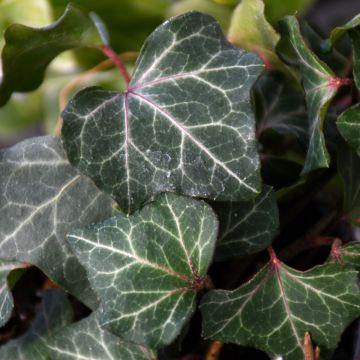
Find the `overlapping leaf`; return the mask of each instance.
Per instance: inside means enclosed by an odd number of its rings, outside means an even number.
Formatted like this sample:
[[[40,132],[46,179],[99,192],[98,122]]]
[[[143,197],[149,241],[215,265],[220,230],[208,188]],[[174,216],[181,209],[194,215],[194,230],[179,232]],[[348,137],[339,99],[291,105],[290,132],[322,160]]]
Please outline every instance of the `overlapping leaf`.
[[[259,166],[254,133],[254,122],[249,99],[250,89],[263,66],[257,56],[236,48],[227,42],[213,18],[199,13],[189,13],[167,21],[155,30],[145,43],[140,56],[129,88],[122,94],[95,88],[88,88],[77,94],[64,111],[63,139],[70,161],[94,180],[99,187],[113,196],[125,211],[132,212],[157,193],[170,190],[193,196],[197,196],[220,200],[245,200],[255,197],[260,188]]]
[[[264,4],[263,0],[242,0],[235,9],[233,13],[228,33],[228,37],[232,43],[244,49],[257,53],[262,59],[264,63],[270,67],[277,69],[284,69],[285,65],[281,62],[276,53],[275,50],[276,45],[280,38],[280,36],[268,22],[265,17],[264,12]]]
[[[11,148],[0,151],[0,259],[5,259],[31,263],[41,269],[54,281],[92,307],[96,305],[96,299],[87,281],[85,271],[74,256],[65,240],[65,235],[75,228],[102,220],[111,215],[111,199],[99,191],[90,180],[80,175],[69,163],[59,140],[48,136],[29,139],[22,142]]]
[[[15,269],[23,267],[23,264],[8,261],[0,260],[0,327],[6,324],[10,317],[14,306],[13,299],[11,292],[8,285],[7,279],[10,272]]]
[[[154,348],[170,343],[180,332],[191,316],[195,308],[197,290],[206,286],[206,273],[212,258],[217,232],[217,220],[211,208],[206,203],[169,193],[157,196],[155,201],[144,207],[141,211],[131,216],[119,215],[99,224],[71,233],[68,237],[70,243],[80,261],[88,271],[90,282],[100,299],[99,321],[101,325],[125,339]]]
[[[66,295],[61,289],[54,289],[49,291],[45,292],[40,310],[27,332],[18,338],[10,341],[5,345],[0,348],[0,358],[3,360],[49,360],[49,356],[46,344],[47,344],[47,339],[59,329],[71,323],[72,319],[72,311],[71,306],[66,297]]]
[[[360,295],[357,276],[358,272],[338,264],[328,264],[316,267],[306,272],[300,272],[292,269],[275,259],[256,274],[252,280],[234,291],[212,291],[204,296],[201,306],[204,321],[203,328],[205,337],[218,340],[257,348],[267,352],[269,356],[281,355],[285,360],[296,360],[304,358],[303,347],[303,336],[306,331],[310,332],[312,339],[321,349],[332,349],[336,348],[340,335],[347,325],[360,315]]]
[[[0,88],[0,106],[4,105],[8,100],[13,92],[27,92],[35,89],[42,83],[45,71],[50,62],[59,54],[64,51],[80,47],[98,46],[102,45],[102,40],[96,27],[88,15],[70,4],[61,18],[56,22],[48,27],[40,28],[33,28],[18,24],[15,24],[9,27],[4,34],[6,43],[2,52],[2,58],[3,76]]]
[[[272,129],[282,134],[286,133],[290,133],[296,136],[303,141],[307,141],[307,113],[304,96],[302,92],[294,87],[286,76],[278,72],[269,71],[262,74],[254,87],[254,91],[256,107],[256,116],[257,130],[258,136],[268,129]]]
[[[64,327],[58,331],[46,341],[47,352],[52,360],[77,360],[81,359],[92,360],[151,360],[155,359],[155,354],[151,351],[141,346],[125,342],[109,332],[101,328],[97,320],[95,312],[88,317],[74,324]]]
[[[309,145],[305,163],[303,173],[307,173],[315,169],[329,166],[329,155],[326,148],[324,136],[322,131],[323,121],[327,108],[341,83],[335,76],[333,72],[325,63],[318,59],[305,43],[300,33],[299,25],[295,17],[288,16],[280,22],[283,33],[288,37],[291,44],[297,55],[305,92],[308,111],[309,133]]]
[[[261,251],[270,244],[278,228],[278,210],[274,193],[270,187],[264,186],[261,194],[253,200],[246,202],[211,203],[218,216],[220,225],[216,255],[216,259],[221,260],[236,256],[243,256]]]
[[[344,209],[349,220],[356,224],[360,224],[360,158],[356,153],[346,146],[341,146],[343,147],[339,147],[338,153],[338,157],[337,162],[339,172],[343,180],[344,184]]]
[[[360,104],[356,104],[349,108],[344,112],[340,115],[337,121],[337,127],[339,131],[344,138],[357,153],[360,154]]]

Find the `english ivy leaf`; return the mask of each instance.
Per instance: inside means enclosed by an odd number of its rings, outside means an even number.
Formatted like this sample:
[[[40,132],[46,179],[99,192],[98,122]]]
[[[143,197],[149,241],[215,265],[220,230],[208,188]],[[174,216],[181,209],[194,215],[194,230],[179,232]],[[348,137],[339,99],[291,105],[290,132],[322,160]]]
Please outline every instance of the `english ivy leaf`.
[[[264,63],[270,67],[277,69],[283,69],[285,66],[278,57],[275,51],[276,45],[280,38],[280,36],[268,22],[264,15],[264,4],[263,0],[242,0],[237,6],[234,11],[232,17],[228,33],[228,37],[232,43],[244,49],[257,53],[262,59]]]
[[[95,88],[88,88],[78,93],[64,111],[63,141],[70,161],[86,174],[91,177],[100,188],[112,195],[125,211],[130,212],[138,208],[155,194],[165,191],[176,191],[188,195],[221,200],[246,200],[257,195],[260,187],[259,164],[254,133],[254,124],[250,101],[250,88],[263,67],[257,56],[236,48],[228,43],[214,19],[199,13],[189,13],[167,21],[156,29],[146,41],[138,60],[134,74],[128,89],[123,94]]]
[[[65,327],[56,332],[53,336],[48,339],[46,343],[47,351],[52,360],[76,360],[80,359],[93,360],[150,360],[155,359],[156,355],[151,351],[141,346],[122,341],[120,338],[101,328],[96,317],[95,312],[88,317],[78,322]]]
[[[66,297],[67,296],[61,289],[53,289],[45,292],[40,310],[27,332],[18,338],[11,341],[0,348],[0,358],[3,360],[49,360],[46,344],[47,338],[57,331],[71,322],[72,318],[72,308]]]
[[[331,100],[335,95],[340,84],[340,80],[336,78],[332,70],[313,53],[308,47],[302,38],[297,20],[292,16],[288,16],[280,22],[282,30],[289,40],[297,55],[306,97],[306,101],[308,110],[309,134],[309,145],[303,171],[304,174],[309,172],[318,168],[328,167],[330,159],[326,148],[324,136],[322,130],[324,117]]]
[[[6,324],[10,317],[14,306],[13,299],[11,292],[8,285],[7,280],[9,274],[12,270],[24,267],[24,265],[20,263],[8,261],[0,260],[0,327]]]
[[[349,220],[359,225],[360,223],[360,157],[347,146],[339,147],[338,154],[337,164],[339,172],[343,180],[344,186],[344,209]]]
[[[206,286],[206,273],[212,259],[216,238],[218,225],[215,215],[210,207],[203,202],[169,193],[165,193],[158,196],[155,201],[146,206],[139,212],[131,216],[118,215],[104,222],[69,234],[68,239],[78,258],[87,270],[91,285],[101,300],[99,314],[100,325],[127,340],[145,345],[151,348],[161,347],[173,341],[190,318],[195,309],[197,290]]]
[[[360,154],[360,104],[356,104],[349,108],[338,117],[337,122],[337,127],[339,131],[344,138],[357,153]]]
[[[236,256],[244,256],[258,252],[269,246],[279,226],[278,211],[275,196],[273,191],[269,186],[264,186],[261,194],[253,200],[246,202],[242,202],[212,203],[212,206],[218,215],[220,226],[217,246],[215,255],[217,260],[222,260]]]
[[[287,360],[296,360],[304,358],[303,347],[303,338],[306,331],[310,332],[312,340],[322,349],[335,349],[341,334],[347,325],[360,315],[360,294],[358,284],[357,271],[346,268],[338,264],[328,264],[316,267],[305,272],[300,272],[289,267],[275,259],[258,272],[251,280],[236,290],[232,291],[215,290],[210,292],[203,298],[201,309],[204,321],[203,326],[204,337],[253,347],[263,350],[271,357],[280,355]]]
[[[13,92],[25,92],[34,90],[42,83],[45,71],[50,62],[58,55],[64,51],[80,47],[98,46],[102,45],[102,40],[96,27],[89,16],[74,6],[68,5],[63,15],[58,21],[47,27],[41,28],[33,28],[19,24],[11,25],[5,32],[5,45],[2,52],[2,59],[3,75],[2,82],[0,86],[0,106],[4,105],[9,99]]]
[[[351,266],[355,268],[359,271],[360,271],[360,242],[352,242],[340,247],[340,259],[339,257],[340,264],[343,264]]]
[[[304,96],[302,92],[294,87],[286,76],[278,72],[268,71],[263,73],[254,86],[254,93],[256,108],[256,113],[257,133],[259,135],[268,129],[272,129],[281,134],[287,133],[291,133],[300,139],[304,142],[307,140],[307,130],[308,126],[307,119],[307,113]]]
[[[112,214],[112,203],[111,199],[99,191],[89,179],[82,176],[70,165],[62,148],[60,139],[45,136],[26,140],[10,148],[0,151],[0,259],[13,260],[30,263],[38,267],[47,274],[50,278],[91,307],[95,306],[96,298],[88,283],[85,270],[78,262],[65,240],[65,235],[75,228],[105,219]]]

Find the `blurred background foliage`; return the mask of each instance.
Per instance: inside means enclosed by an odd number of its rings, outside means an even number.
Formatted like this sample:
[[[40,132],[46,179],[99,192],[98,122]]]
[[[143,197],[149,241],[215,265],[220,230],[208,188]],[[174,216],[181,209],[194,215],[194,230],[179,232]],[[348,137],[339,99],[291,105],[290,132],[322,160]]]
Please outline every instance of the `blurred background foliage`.
[[[118,53],[131,52],[138,52],[147,36],[161,23],[166,19],[186,12],[195,10],[210,14],[216,18],[222,27],[225,34],[227,34],[233,11],[239,1],[234,0],[74,0],[71,3],[81,6],[88,11],[93,11],[102,18],[108,29],[111,47]],[[53,61],[47,72],[46,79],[40,88],[33,92],[25,94],[16,94],[4,107],[0,108],[0,147],[8,146],[22,139],[33,135],[53,132],[60,111],[59,98],[62,89],[75,77],[104,60],[100,52],[93,50],[79,50],[75,52],[66,52]],[[304,15],[307,20],[319,24],[322,35],[327,35],[329,30],[336,25],[340,25],[360,11],[360,0],[264,0],[266,19],[276,28],[277,21],[284,16],[290,14]],[[20,23],[34,27],[42,27],[50,24],[61,16],[69,0],[0,0],[0,29],[1,35],[8,26],[14,23]],[[91,73],[87,76],[81,76],[72,91],[88,85],[98,85],[119,90],[124,89],[124,84],[117,71],[108,67],[105,71]],[[126,63],[131,72],[136,56],[127,56],[130,60]],[[2,35],[0,39],[0,49],[5,44]]]

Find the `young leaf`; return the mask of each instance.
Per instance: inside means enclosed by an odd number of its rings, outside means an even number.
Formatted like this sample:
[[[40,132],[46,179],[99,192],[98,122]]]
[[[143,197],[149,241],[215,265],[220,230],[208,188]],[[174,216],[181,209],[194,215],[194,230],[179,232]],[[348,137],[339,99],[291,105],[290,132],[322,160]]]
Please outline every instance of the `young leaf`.
[[[88,271],[90,282],[100,299],[100,325],[127,340],[145,345],[151,348],[161,347],[173,341],[194,312],[196,300],[196,291],[206,286],[206,273],[212,258],[218,227],[215,215],[210,207],[205,203],[170,193],[158,195],[154,201],[132,216],[119,215],[99,224],[72,233],[67,237],[80,261]]]
[[[358,272],[337,264],[328,264],[316,267],[306,272],[301,272],[290,268],[273,257],[270,263],[257,273],[252,280],[234,291],[226,291],[218,290],[209,292],[203,299],[201,306],[204,321],[203,328],[205,337],[226,342],[230,342],[246,346],[250,346],[263,350],[270,356],[280,355],[287,360],[296,360],[304,358],[303,347],[303,337],[305,332],[310,332],[313,341],[317,343],[320,348],[335,349],[341,334],[347,325],[360,315],[360,295],[357,276]]]
[[[337,164],[339,172],[343,180],[344,186],[344,209],[349,220],[353,222],[358,225],[360,224],[360,159],[358,155],[346,146],[341,146],[343,147],[339,147],[338,154]]]
[[[30,263],[38,267],[47,274],[50,278],[91,307],[95,306],[96,298],[88,283],[85,271],[74,256],[65,240],[65,236],[70,230],[104,219],[112,214],[112,204],[111,199],[97,189],[90,180],[80,175],[69,163],[62,148],[60,139],[45,136],[26,140],[10,148],[0,151],[0,259],[13,260]]]
[[[151,351],[141,346],[122,341],[120,338],[101,328],[96,317],[95,312],[88,317],[74,324],[64,327],[58,331],[46,341],[47,352],[52,360],[76,360],[80,359],[93,360],[150,360],[155,359],[156,355]]]
[[[2,59],[3,75],[2,82],[0,86],[0,106],[4,105],[8,100],[13,92],[25,92],[34,90],[42,83],[45,71],[50,62],[58,55],[64,51],[80,47],[98,46],[102,45],[102,40],[96,27],[88,15],[72,5],[68,5],[63,15],[58,21],[47,27],[41,28],[33,28],[19,24],[15,24],[9,27],[4,34],[6,43],[2,52]]]
[[[0,348],[0,359],[5,360],[49,360],[48,352],[46,346],[46,342],[47,338],[57,331],[71,322],[72,318],[72,311],[71,306],[67,299],[67,295],[60,289],[52,289],[52,290],[45,292],[40,310],[35,319],[26,333],[18,338],[11,341]]]
[[[279,59],[275,51],[276,45],[280,38],[279,34],[274,29],[267,21],[264,15],[264,4],[263,0],[242,0],[235,9],[233,13],[228,33],[228,37],[232,43],[240,47],[258,54],[263,61],[269,68],[282,69],[284,68],[284,64]]]
[[[262,74],[254,87],[254,92],[256,108],[256,119],[258,136],[268,129],[272,129],[281,134],[286,133],[291,133],[303,141],[307,141],[307,113],[304,96],[300,89],[295,89],[293,85],[290,83],[288,78],[279,72],[267,71]]]
[[[15,262],[0,260],[0,327],[6,324],[10,317],[14,306],[13,299],[11,292],[8,285],[7,280],[9,274],[12,270],[23,267],[23,264]]]
[[[124,93],[117,93],[96,88],[88,88],[77,94],[64,111],[63,141],[70,161],[94,180],[99,187],[114,197],[122,209],[128,212],[135,210],[157,193],[170,190],[193,196],[197,196],[220,200],[244,200],[255,197],[260,188],[259,164],[254,133],[254,124],[249,95],[251,87],[263,66],[257,56],[231,46],[226,40],[214,19],[199,13],[189,13],[167,21],[155,30],[144,45],[129,87]]]
[[[360,155],[360,104],[356,104],[349,108],[341,114],[338,118],[337,123],[337,127],[339,131],[344,138],[353,149],[355,151]]]
[[[303,172],[305,174],[315,169],[329,166],[329,155],[326,148],[324,136],[322,130],[323,124],[323,120],[330,102],[337,92],[338,87],[342,85],[341,79],[337,79],[332,71],[325,63],[318,59],[305,43],[300,33],[299,25],[295,17],[289,16],[284,19],[280,22],[282,30],[289,40],[297,55],[305,92],[308,111],[309,133],[309,145]]]
[[[218,216],[220,225],[218,241],[215,255],[217,260],[222,260],[236,256],[243,256],[257,252],[262,250],[269,246],[279,226],[278,211],[275,196],[273,191],[269,186],[264,186],[261,194],[253,200],[246,202],[211,203]]]

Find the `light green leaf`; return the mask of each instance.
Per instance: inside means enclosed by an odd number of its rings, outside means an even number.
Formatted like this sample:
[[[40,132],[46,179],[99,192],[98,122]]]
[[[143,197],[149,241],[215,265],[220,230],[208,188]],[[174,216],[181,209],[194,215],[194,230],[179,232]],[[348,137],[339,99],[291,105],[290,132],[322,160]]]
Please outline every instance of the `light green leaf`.
[[[340,115],[337,120],[337,127],[339,131],[344,138],[352,148],[355,151],[360,155],[360,104],[356,104],[349,108]]]
[[[198,13],[190,13],[167,21],[155,30],[145,43],[129,87],[123,94],[95,88],[88,88],[78,93],[64,111],[63,141],[71,163],[93,179],[100,188],[114,197],[122,209],[129,213],[138,208],[155,194],[165,191],[175,191],[188,195],[220,200],[246,200],[257,195],[260,187],[259,162],[256,147],[253,116],[250,104],[250,89],[262,68],[260,61],[254,54],[247,53],[230,45],[223,36],[219,27],[212,17]]]
[[[4,34],[6,43],[2,52],[2,59],[3,75],[2,82],[0,86],[0,106],[4,105],[9,99],[13,92],[25,92],[34,90],[42,83],[45,71],[50,62],[58,55],[64,51],[80,47],[85,47],[98,46],[102,45],[102,41],[96,27],[88,15],[84,13],[76,7],[69,5],[63,15],[58,21],[47,27],[41,28],[32,28],[19,24],[15,24],[9,27]]]
[[[46,344],[47,338],[63,327],[69,324],[72,319],[72,311],[71,306],[66,297],[66,295],[61,289],[54,289],[45,292],[40,310],[27,332],[18,338],[11,341],[0,348],[0,358],[3,360],[49,360]]]
[[[274,193],[270,187],[264,186],[261,194],[253,200],[246,202],[233,202],[223,203],[219,202],[210,204],[218,215],[220,225],[217,248],[215,255],[217,260],[222,260],[236,256],[244,256],[258,252],[269,246],[279,226],[278,211]]]
[[[139,212],[131,216],[118,215],[104,222],[69,234],[68,240],[80,261],[87,270],[90,282],[100,299],[99,321],[101,326],[129,341],[146,345],[151,348],[161,347],[172,342],[176,338],[195,310],[197,291],[206,286],[206,273],[211,262],[216,239],[218,225],[215,215],[210,207],[203,202],[169,193],[158,195],[155,201],[146,206]]]
[[[12,270],[24,267],[24,265],[20,263],[2,260],[0,260],[0,327],[4,326],[10,318],[14,305],[12,296],[11,291],[8,285],[7,280],[9,274]]]
[[[304,96],[300,89],[296,89],[291,83],[287,77],[278,72],[267,71],[263,73],[254,86],[254,92],[256,113],[257,133],[259,137],[266,130],[271,129],[281,134],[291,133],[303,141],[307,143],[307,130],[308,126],[307,119],[307,113]]]
[[[246,50],[254,52],[258,54],[266,65],[275,69],[283,69],[285,65],[280,60],[275,52],[275,48],[280,38],[279,34],[274,29],[268,22],[264,15],[264,2],[261,0],[242,0],[235,9],[232,16],[228,34],[229,40],[235,45]]]
[[[353,55],[353,67],[354,79],[357,87],[360,89],[360,13],[344,25],[336,28],[331,32],[329,39],[325,41],[323,45],[325,50],[329,51],[336,43],[340,39],[347,33],[351,39]]]
[[[58,331],[46,341],[47,351],[52,360],[79,360],[81,359],[92,360],[152,360],[156,357],[155,353],[141,346],[125,342],[118,337],[101,328],[96,317],[95,312],[88,317],[78,322],[62,328]]]
[[[309,145],[303,172],[305,174],[318,168],[328,167],[330,159],[326,148],[324,136],[322,130],[324,117],[331,101],[335,95],[341,83],[335,76],[332,70],[323,62],[308,48],[301,35],[298,22],[295,17],[288,16],[280,22],[282,32],[288,37],[291,44],[297,55],[306,97],[306,101],[308,110],[309,132]]]
[[[338,153],[338,157],[337,162],[338,170],[342,178],[344,185],[344,202],[343,206],[347,216],[350,221],[358,225],[360,224],[360,157],[347,146],[343,146],[339,148]]]
[[[111,215],[112,200],[97,189],[89,179],[82,176],[69,164],[62,147],[60,139],[49,137],[39,137],[26,140],[10,148],[0,151],[0,258],[30,263],[38,267],[57,283],[91,307],[96,305],[97,300],[88,283],[85,271],[74,256],[65,240],[65,235],[75,228],[102,220]]]
[[[360,295],[357,276],[358,272],[337,264],[326,264],[301,273],[274,259],[248,282],[236,290],[232,291],[226,291],[218,290],[209,292],[203,299],[201,306],[203,317],[203,332],[205,337],[231,343],[258,348],[264,351],[271,357],[280,355],[287,360],[298,360],[304,358],[303,347],[303,338],[306,331],[310,332],[312,340],[323,350],[336,348],[341,334],[347,325],[360,315]]]

